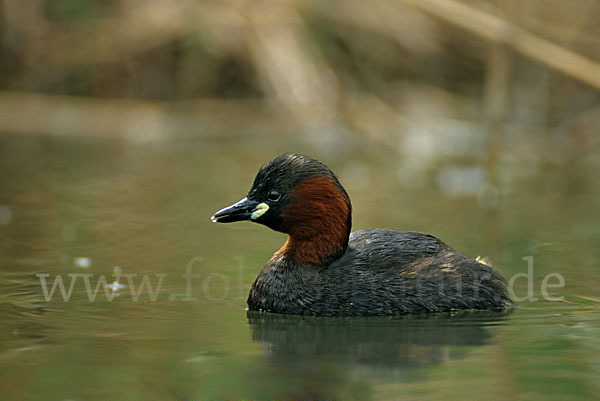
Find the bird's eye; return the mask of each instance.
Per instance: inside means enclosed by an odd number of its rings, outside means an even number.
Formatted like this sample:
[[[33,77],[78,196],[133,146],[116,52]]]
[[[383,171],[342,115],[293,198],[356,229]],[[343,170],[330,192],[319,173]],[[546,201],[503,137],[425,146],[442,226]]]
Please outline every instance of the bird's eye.
[[[272,190],[268,193],[267,198],[270,201],[276,202],[281,198],[281,194],[279,191],[275,190]]]

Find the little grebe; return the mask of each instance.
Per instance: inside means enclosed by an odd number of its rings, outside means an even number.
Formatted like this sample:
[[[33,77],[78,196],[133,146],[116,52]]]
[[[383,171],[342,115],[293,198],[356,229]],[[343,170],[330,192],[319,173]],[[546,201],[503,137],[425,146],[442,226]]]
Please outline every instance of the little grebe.
[[[351,233],[351,205],[349,197],[333,172],[324,164],[301,155],[283,154],[261,167],[247,196],[238,202],[215,213],[211,220],[222,223],[249,220],[290,235],[283,247],[275,253],[262,270],[252,286],[247,303],[250,309],[289,314],[335,316],[362,315],[394,315],[412,313],[441,312],[468,309],[484,309],[505,310],[513,305],[508,296],[504,278],[491,266],[458,253],[437,238],[424,233],[386,229],[359,230]]]

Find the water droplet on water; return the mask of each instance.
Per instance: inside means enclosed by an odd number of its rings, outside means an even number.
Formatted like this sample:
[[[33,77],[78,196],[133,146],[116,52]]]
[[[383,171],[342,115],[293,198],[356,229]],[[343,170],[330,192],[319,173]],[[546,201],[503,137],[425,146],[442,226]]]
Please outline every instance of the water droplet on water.
[[[115,266],[113,269],[113,275],[114,275],[118,276],[116,277],[114,282],[108,285],[108,288],[112,289],[113,293],[123,288],[126,288],[127,286],[119,283],[120,278],[119,274],[120,275],[122,270],[119,266]]]
[[[114,282],[108,285],[108,288],[112,289],[113,292],[115,292],[123,288],[125,288],[128,286],[121,284],[120,284],[118,280],[115,280]]]
[[[75,259],[74,257],[73,263],[75,266],[83,268],[87,268],[91,266],[92,263],[90,258],[85,257],[76,257]]]

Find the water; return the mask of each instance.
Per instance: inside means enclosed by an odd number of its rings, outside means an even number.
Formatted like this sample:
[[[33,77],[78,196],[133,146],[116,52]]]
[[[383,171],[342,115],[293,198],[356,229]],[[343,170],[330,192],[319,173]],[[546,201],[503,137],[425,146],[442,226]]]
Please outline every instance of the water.
[[[304,144],[283,144],[274,140],[255,143],[185,141],[140,145],[117,142],[7,137],[0,138],[0,250],[0,400],[108,400],[295,399],[397,400],[402,399],[592,400],[600,398],[600,226],[595,171],[582,171],[580,179],[589,184],[579,191],[566,190],[557,172],[543,172],[537,178],[502,188],[499,208],[490,209],[485,197],[443,192],[433,179],[422,176],[423,185],[403,181],[402,164],[393,153],[330,152]],[[346,186],[354,203],[354,228],[392,227],[431,232],[468,255],[487,255],[508,279],[519,273],[532,275],[515,279],[514,294],[523,300],[512,314],[502,315],[486,312],[386,318],[327,318],[284,316],[247,312],[244,304],[251,284],[263,264],[286,239],[283,235],[249,223],[216,226],[208,220],[213,212],[245,196],[258,166],[277,154],[290,149],[307,152],[329,162]],[[74,283],[67,302],[58,286],[48,298],[57,275],[63,280],[66,293]],[[111,288],[93,293],[101,276]],[[542,292],[543,280],[553,286]]]

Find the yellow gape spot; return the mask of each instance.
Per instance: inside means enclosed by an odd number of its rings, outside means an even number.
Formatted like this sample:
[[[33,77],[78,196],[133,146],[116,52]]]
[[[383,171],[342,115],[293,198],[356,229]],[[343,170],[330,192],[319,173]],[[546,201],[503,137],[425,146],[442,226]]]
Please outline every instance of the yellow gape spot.
[[[250,217],[251,220],[256,220],[266,212],[268,211],[269,207],[266,203],[259,203],[254,209]]]

